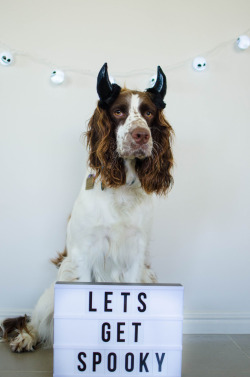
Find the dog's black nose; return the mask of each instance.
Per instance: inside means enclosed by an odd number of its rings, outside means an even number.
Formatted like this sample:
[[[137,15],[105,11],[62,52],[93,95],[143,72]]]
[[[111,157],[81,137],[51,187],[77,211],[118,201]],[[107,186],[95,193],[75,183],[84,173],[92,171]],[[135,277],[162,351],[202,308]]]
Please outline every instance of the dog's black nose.
[[[146,130],[146,129],[139,127],[137,127],[132,133],[132,137],[137,144],[141,145],[145,144],[149,141],[150,135],[149,131]]]

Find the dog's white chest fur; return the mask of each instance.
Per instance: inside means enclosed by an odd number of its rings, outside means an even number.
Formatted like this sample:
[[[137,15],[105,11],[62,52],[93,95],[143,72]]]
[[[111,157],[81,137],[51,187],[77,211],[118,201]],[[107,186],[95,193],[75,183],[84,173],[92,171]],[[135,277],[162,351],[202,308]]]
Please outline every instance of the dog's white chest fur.
[[[145,251],[148,246],[152,213],[151,196],[145,194],[137,180],[133,179],[132,171],[128,170],[127,179],[127,184],[117,189],[106,189],[102,190],[100,181],[96,182],[93,190],[85,190],[85,182],[74,206],[71,218],[68,225],[67,238],[67,249],[69,253],[69,257],[76,268],[74,275],[77,271],[78,276],[73,276],[81,281],[114,282],[138,282],[142,280],[145,260]],[[64,272],[64,262],[60,269],[61,280],[63,280]],[[69,264],[65,265],[65,273],[68,274]]]

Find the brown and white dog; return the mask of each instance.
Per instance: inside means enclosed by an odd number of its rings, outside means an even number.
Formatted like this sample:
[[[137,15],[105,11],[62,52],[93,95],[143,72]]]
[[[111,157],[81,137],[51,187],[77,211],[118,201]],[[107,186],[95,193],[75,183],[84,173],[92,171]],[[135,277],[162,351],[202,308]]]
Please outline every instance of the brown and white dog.
[[[152,193],[165,194],[172,185],[171,169],[173,165],[173,158],[171,148],[171,138],[174,132],[162,113],[165,106],[163,100],[166,93],[166,77],[159,66],[155,85],[144,92],[122,89],[116,84],[111,84],[107,70],[107,64],[103,65],[97,80],[98,104],[90,121],[86,135],[89,152],[89,165],[87,175],[73,209],[67,230],[66,250],[53,262],[59,267],[57,281],[111,282],[147,283],[156,281],[155,275],[150,268],[148,260],[148,250],[152,211]],[[40,298],[30,319],[26,317],[5,320],[2,325],[3,337],[10,342],[11,349],[16,352],[31,351],[36,345],[53,346],[53,323],[54,283]]]

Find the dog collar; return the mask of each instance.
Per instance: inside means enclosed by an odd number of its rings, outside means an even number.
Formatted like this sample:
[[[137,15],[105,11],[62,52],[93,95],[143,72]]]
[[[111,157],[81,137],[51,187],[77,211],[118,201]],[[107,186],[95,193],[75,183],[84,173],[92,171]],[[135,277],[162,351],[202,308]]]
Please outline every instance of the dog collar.
[[[95,182],[96,177],[95,174],[89,174],[86,180],[85,190],[90,190],[94,188]],[[127,182],[126,185],[131,187],[132,186],[134,185],[136,181],[136,177],[134,177],[131,182]],[[105,184],[101,181],[101,188],[102,192],[106,187]]]

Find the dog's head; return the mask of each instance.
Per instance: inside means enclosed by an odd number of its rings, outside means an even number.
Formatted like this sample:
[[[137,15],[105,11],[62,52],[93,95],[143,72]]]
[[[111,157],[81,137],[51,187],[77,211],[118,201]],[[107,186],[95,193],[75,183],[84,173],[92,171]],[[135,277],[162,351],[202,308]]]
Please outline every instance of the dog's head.
[[[104,65],[98,75],[97,84],[97,91],[100,99],[88,126],[87,141],[90,153],[89,158],[90,167],[96,171],[96,175],[100,177],[105,186],[112,187],[118,187],[126,183],[126,173],[124,163],[125,159],[134,160],[136,172],[143,188],[148,193],[154,192],[161,194],[165,193],[172,184],[173,180],[170,172],[173,165],[173,158],[171,148],[171,138],[174,131],[164,117],[163,112],[165,105],[163,101],[166,91],[166,77],[159,66],[155,85],[144,92],[122,89],[116,84],[111,84],[107,70],[107,64]]]

